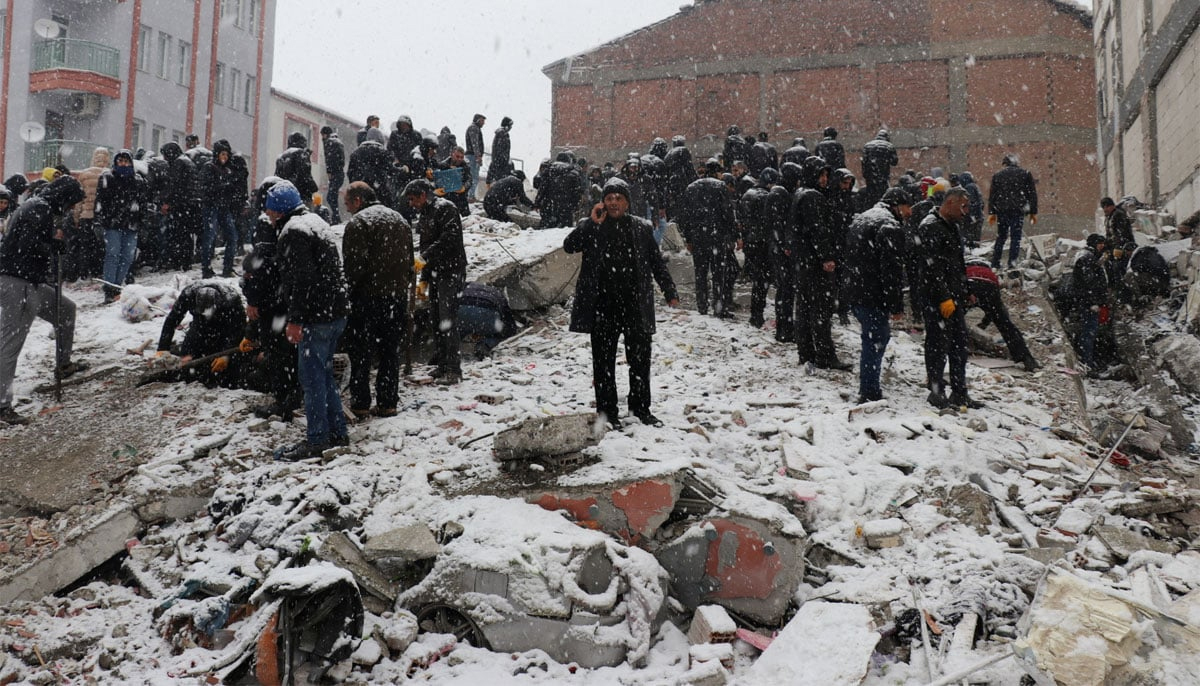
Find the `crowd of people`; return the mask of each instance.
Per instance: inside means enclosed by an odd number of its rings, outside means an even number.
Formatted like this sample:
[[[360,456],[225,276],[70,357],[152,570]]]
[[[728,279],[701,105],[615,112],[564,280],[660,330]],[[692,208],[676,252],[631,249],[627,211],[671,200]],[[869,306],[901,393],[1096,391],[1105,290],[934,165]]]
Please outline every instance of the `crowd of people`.
[[[184,289],[163,326],[158,353],[208,381],[250,376],[273,400],[255,411],[285,418],[304,407],[307,438],[278,457],[301,460],[349,440],[332,357],[341,348],[350,358],[350,415],[361,418],[397,414],[402,351],[411,350],[415,283],[418,272],[435,341],[434,380],[451,385],[461,380],[461,323],[478,320],[482,332],[511,330],[511,317],[485,285],[467,283],[462,221],[482,184],[482,213],[506,222],[514,209],[537,209],[541,228],[574,227],[563,247],[583,257],[571,313],[571,330],[591,334],[597,412],[606,422],[619,427],[615,366],[617,343],[624,336],[630,373],[629,411],[644,424],[659,424],[650,407],[650,364],[655,282],[672,307],[680,300],[659,245],[674,221],[693,260],[698,312],[733,320],[735,283],[744,278],[750,285],[749,325],[761,329],[773,289],[776,339],[796,345],[801,366],[848,371],[832,340],[833,316],[854,317],[860,326],[859,402],[882,400],[881,369],[893,322],[905,318],[905,290],[914,328],[924,329],[928,401],[937,408],[978,408],[967,387],[967,309],[977,305],[1002,333],[1012,358],[1032,371],[1039,366],[1004,306],[998,273],[1006,247],[1008,268],[1017,263],[1024,220],[1037,221],[1037,185],[1013,154],[1004,157],[986,202],[971,173],[906,172],[891,182],[900,158],[884,129],[862,148],[861,178],[846,167],[846,151],[831,127],[811,151],[802,137],[780,152],[764,132],[752,137],[731,126],[721,153],[698,163],[683,136],[654,140],[646,153],[631,153],[623,160],[595,166],[565,150],[539,167],[529,199],[524,173],[510,159],[512,119],[504,118],[493,137],[485,182],[484,114],[473,116],[462,148],[448,127],[425,137],[402,115],[386,135],[371,116],[349,155],[334,129],[322,128],[329,204],[319,194],[306,137],[293,133],[272,174],[250,193],[247,160],[220,139],[208,150],[190,135],[185,148],[171,141],[155,153],[97,149],[92,166],[75,175],[52,167],[30,185],[18,174],[0,190],[0,422],[25,423],[11,404],[16,362],[33,317],[51,320],[59,333],[57,364],[62,375],[84,368],[70,357],[75,306],[54,287],[64,279],[102,277],[106,303],[116,299],[138,265],[171,270],[188,270],[199,260],[201,278]],[[1095,280],[1101,253],[1120,239],[1087,243],[1097,254],[1075,265],[1075,281],[1086,310],[1081,347],[1089,361],[1088,335],[1104,304]],[[973,258],[985,220],[996,224],[997,238],[989,259]],[[340,253],[328,229],[349,212]],[[193,319],[182,344],[174,343],[175,328],[188,313]],[[247,243],[239,290],[232,287],[238,253]],[[225,245],[220,275],[212,268],[218,237]],[[1114,219],[1109,233],[1128,230]]]

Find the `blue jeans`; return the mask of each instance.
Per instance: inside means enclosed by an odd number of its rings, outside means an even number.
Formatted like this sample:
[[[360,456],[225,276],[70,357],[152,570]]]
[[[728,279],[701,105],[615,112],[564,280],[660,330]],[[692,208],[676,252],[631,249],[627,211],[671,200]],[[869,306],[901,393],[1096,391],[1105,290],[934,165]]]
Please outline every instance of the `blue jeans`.
[[[234,262],[237,253],[239,237],[237,228],[232,211],[225,208],[207,208],[204,213],[204,225],[200,248],[200,260],[202,269],[211,269],[211,260],[213,256],[215,238],[219,227],[225,240],[225,249],[223,261],[223,274],[232,274]]]
[[[470,183],[467,190],[467,195],[468,201],[475,200],[474,190],[478,181],[481,159],[474,155],[466,155],[465,158],[467,160],[470,172]]]
[[[106,248],[103,269],[103,277],[105,281],[118,287],[123,286],[136,254],[138,239],[138,232],[134,230],[106,229],[105,234],[105,240]]]
[[[302,338],[298,346],[298,369],[300,383],[304,393],[304,402],[307,425],[307,440],[310,445],[323,446],[347,435],[347,428],[341,400],[333,369],[333,358],[340,337],[346,326],[346,318],[341,318],[332,322],[303,325]]]
[[[1082,311],[1081,322],[1082,326],[1079,337],[1079,345],[1082,361],[1091,370],[1095,370],[1095,345],[1098,333],[1099,323],[1099,313],[1089,309]]]
[[[1019,256],[1024,214],[1019,213],[997,213],[997,233],[991,265],[994,268],[999,268],[1006,238],[1012,236],[1007,265],[1011,267],[1015,265]]]
[[[882,363],[887,345],[890,339],[890,326],[888,314],[882,309],[861,305],[851,305],[851,311],[861,326],[861,348],[859,370],[859,394],[863,401],[879,400],[883,398],[880,380]]]

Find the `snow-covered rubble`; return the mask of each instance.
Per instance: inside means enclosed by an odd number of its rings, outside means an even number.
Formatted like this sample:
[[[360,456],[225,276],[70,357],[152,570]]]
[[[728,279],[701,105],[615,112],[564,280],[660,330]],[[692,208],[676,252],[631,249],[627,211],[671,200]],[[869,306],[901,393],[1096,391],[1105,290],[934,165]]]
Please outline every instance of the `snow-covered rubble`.
[[[353,425],[351,448],[324,463],[274,464],[268,450],[298,439],[302,423],[260,422],[246,411],[255,393],[156,384],[139,390],[163,408],[165,444],[142,462],[114,500],[204,483],[213,494],[195,517],[147,526],[117,570],[105,570],[67,595],[9,604],[0,633],[0,678],[40,684],[65,678],[110,683],[166,683],[187,673],[205,673],[263,631],[271,600],[251,594],[287,574],[299,581],[357,577],[322,559],[322,544],[337,531],[358,551],[404,527],[426,526],[438,553],[395,557],[386,577],[400,591],[395,606],[366,609],[349,657],[330,673],[353,683],[396,683],[417,672],[428,683],[528,683],[585,684],[770,683],[797,671],[822,684],[906,684],[1010,652],[1050,560],[1086,571],[1092,584],[1129,592],[1149,569],[1171,603],[1198,589],[1195,465],[1174,459],[1127,471],[1107,463],[1085,491],[1078,492],[1105,452],[1088,440],[1056,351],[1039,374],[971,366],[971,392],[989,406],[968,415],[938,414],[924,402],[921,338],[899,331],[889,347],[883,380],[887,403],[853,406],[853,374],[807,373],[795,364],[795,350],[762,331],[681,310],[660,309],[653,353],[653,404],[665,427],[632,425],[604,435],[575,462],[505,470],[486,436],[537,419],[591,411],[591,360],[586,338],[567,332],[567,311],[555,305],[534,314],[527,332],[500,345],[491,358],[465,364],[463,383],[449,388],[405,383],[399,416]],[[732,593],[756,588],[736,572],[750,538],[728,532],[754,531],[755,570],[775,570],[783,611],[774,622],[750,619],[760,644],[782,629],[763,657],[744,640],[728,655],[691,664],[684,596],[692,592],[698,605],[720,604],[746,622]],[[124,352],[157,335],[158,319],[129,323],[116,306],[100,306],[100,292],[76,286],[67,290],[80,304],[79,345],[93,362],[136,368],[140,362]],[[559,247],[565,230],[523,231],[474,216],[466,231],[472,278],[514,261],[525,263]],[[693,542],[715,587],[684,578],[667,579],[660,555],[676,541]],[[51,353],[39,321],[21,359],[16,395],[28,396]],[[1049,343],[1059,336],[1020,293],[1027,334]],[[937,650],[968,613],[980,626],[947,660]],[[603,668],[582,658],[582,645],[619,648],[625,658]],[[978,673],[995,684],[1019,684],[1015,662],[999,663]],[[1115,528],[1164,544],[1119,551],[1109,531]],[[1181,666],[1164,658],[1147,667],[1177,684]],[[854,326],[835,331],[840,350],[858,350]],[[921,623],[939,628],[929,653],[922,648]],[[173,290],[170,277],[147,276],[145,288]],[[465,643],[477,629],[495,651]],[[433,630],[417,638],[413,611]],[[1195,624],[1195,603],[1175,613]],[[633,492],[658,494],[634,508]],[[229,436],[199,455],[195,446]],[[46,406],[37,395],[27,411]]]

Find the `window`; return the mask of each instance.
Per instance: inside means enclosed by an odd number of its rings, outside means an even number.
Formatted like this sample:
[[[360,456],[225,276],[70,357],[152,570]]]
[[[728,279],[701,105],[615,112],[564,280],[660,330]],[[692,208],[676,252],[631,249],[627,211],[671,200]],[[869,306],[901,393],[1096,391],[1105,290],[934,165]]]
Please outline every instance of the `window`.
[[[225,104],[226,91],[226,66],[221,62],[217,62],[214,82],[212,86],[214,94],[214,99],[217,104]]]
[[[238,27],[244,27],[245,25],[243,6],[243,0],[232,0],[234,7],[233,11],[234,17],[234,25]]]
[[[255,78],[247,75],[244,86],[244,97],[242,110],[246,115],[254,115],[255,93]]]
[[[237,15],[240,14],[241,4],[241,0],[221,0],[221,15],[222,19],[233,17],[237,22]]]
[[[170,54],[171,48],[171,36],[159,30],[158,35],[158,47],[157,60],[155,64],[155,71],[157,76],[164,79],[169,77]]]
[[[178,143],[182,148],[185,144],[186,134],[183,132],[175,129],[172,133],[171,140],[176,143]]]
[[[177,63],[176,80],[178,84],[187,87],[190,82],[191,48],[191,44],[183,41],[178,41],[176,53],[177,55]]]
[[[132,120],[130,142],[131,149],[135,151],[142,146],[142,132],[145,127],[144,122],[136,118]]]
[[[254,34],[258,29],[261,10],[261,0],[249,0],[247,14],[247,30]]]
[[[242,75],[240,70],[233,68],[230,71],[230,96],[228,100],[229,107],[236,109],[238,105],[238,96],[242,88]]]
[[[149,72],[152,58],[151,53],[152,46],[151,39],[152,30],[147,26],[141,25],[139,29],[138,46],[138,71]]]
[[[165,128],[160,126],[153,126],[151,136],[151,147],[154,152],[159,152],[164,144],[167,142]]]

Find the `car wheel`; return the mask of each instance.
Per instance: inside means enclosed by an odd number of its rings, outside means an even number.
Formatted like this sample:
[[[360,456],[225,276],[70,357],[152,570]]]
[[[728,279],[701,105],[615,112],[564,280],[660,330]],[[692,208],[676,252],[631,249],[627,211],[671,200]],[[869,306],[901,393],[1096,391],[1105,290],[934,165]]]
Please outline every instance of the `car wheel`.
[[[491,649],[482,632],[475,622],[458,610],[448,605],[437,604],[424,607],[417,615],[419,628],[422,632],[452,634],[460,640],[464,640],[473,646],[486,649]]]

